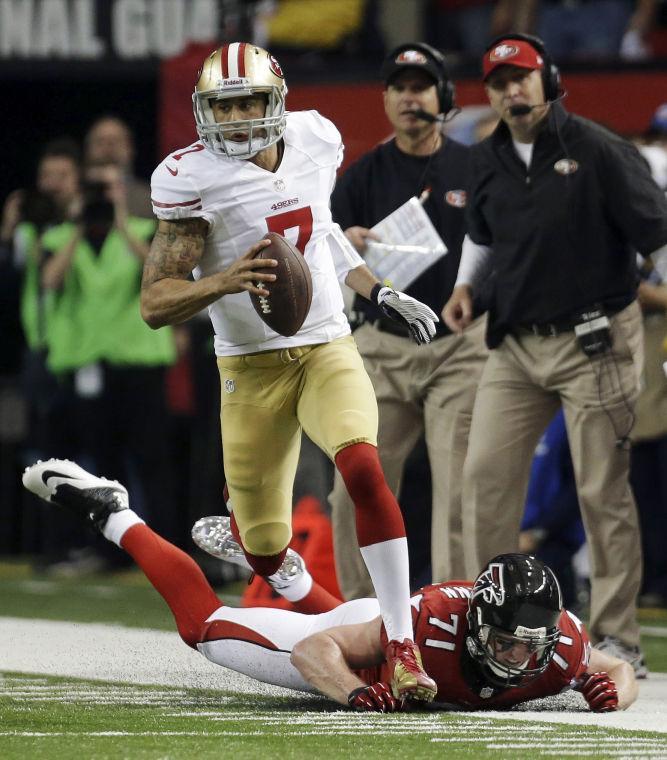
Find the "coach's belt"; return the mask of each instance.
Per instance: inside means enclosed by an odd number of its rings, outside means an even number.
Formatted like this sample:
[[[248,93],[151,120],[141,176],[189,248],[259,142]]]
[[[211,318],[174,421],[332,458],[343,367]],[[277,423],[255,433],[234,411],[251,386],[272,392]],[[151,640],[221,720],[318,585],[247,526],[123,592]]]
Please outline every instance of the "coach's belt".
[[[515,331],[526,332],[530,333],[536,336],[549,337],[554,337],[562,333],[572,331],[574,328],[575,322],[572,320],[560,320],[555,322],[541,323],[530,323],[520,324],[516,326]]]
[[[551,322],[537,323],[520,323],[513,328],[513,331],[520,331],[532,333],[534,335],[544,337],[554,337],[565,332],[573,331],[576,325],[581,323],[584,319],[583,312]],[[603,313],[609,317],[617,313],[622,309],[616,308],[606,308]]]

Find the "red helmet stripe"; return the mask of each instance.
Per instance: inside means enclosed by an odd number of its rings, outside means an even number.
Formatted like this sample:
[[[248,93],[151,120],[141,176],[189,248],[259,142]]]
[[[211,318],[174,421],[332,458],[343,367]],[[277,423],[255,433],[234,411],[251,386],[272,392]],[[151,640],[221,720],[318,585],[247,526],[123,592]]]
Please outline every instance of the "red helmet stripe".
[[[245,77],[245,59],[246,43],[240,43],[238,50],[237,64],[238,72],[238,77]]]
[[[221,67],[221,78],[224,79],[228,78],[229,74],[228,73],[229,69],[228,65],[229,45],[226,45],[222,48],[220,57]]]

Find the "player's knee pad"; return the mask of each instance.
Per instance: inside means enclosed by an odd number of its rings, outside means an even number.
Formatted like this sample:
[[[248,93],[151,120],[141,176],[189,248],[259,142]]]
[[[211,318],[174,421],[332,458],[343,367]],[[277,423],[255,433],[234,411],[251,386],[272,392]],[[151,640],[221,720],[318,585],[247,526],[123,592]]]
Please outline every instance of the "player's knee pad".
[[[290,526],[282,522],[268,522],[251,527],[246,530],[243,535],[243,545],[247,552],[260,557],[277,555],[287,547],[291,538],[291,530]]]

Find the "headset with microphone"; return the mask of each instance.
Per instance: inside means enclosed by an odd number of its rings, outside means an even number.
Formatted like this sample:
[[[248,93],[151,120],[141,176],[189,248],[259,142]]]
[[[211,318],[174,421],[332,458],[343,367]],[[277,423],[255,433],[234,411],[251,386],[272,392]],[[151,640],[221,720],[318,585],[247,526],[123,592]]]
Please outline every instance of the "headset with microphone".
[[[520,33],[511,33],[504,35],[500,35],[495,38],[487,45],[484,56],[497,46],[504,42],[515,40],[525,42],[532,46],[543,59],[542,78],[545,102],[531,105],[527,104],[515,104],[508,107],[509,115],[516,116],[526,115],[534,109],[549,105],[563,99],[568,94],[562,89],[561,77],[559,69],[547,51],[543,42],[538,36]]]
[[[566,94],[562,93],[559,97],[545,102],[531,105],[527,104],[514,104],[509,106],[507,110],[511,116],[520,116],[529,114],[533,109],[540,108],[550,105],[564,98]]]
[[[411,112],[415,117],[430,123],[444,122],[448,113],[457,108],[455,100],[455,87],[449,76],[443,54],[431,45],[423,42],[404,43],[395,48],[385,59],[381,71],[382,80],[387,82],[387,74],[401,53],[413,50],[421,53],[435,63],[438,71],[438,76],[436,80],[436,87],[438,98],[439,115],[435,115],[427,112],[422,109],[416,109]],[[405,63],[406,69],[411,64]],[[415,68],[420,68],[416,64]]]
[[[406,113],[409,113],[417,118],[430,123],[443,123],[447,120],[444,114],[435,115],[425,111],[422,109],[415,109]]]

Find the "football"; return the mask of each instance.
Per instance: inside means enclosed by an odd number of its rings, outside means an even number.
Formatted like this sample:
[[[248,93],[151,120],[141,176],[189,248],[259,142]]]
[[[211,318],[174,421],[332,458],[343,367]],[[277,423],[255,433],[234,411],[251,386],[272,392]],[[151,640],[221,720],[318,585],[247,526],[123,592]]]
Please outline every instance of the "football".
[[[271,240],[271,244],[256,254],[255,258],[272,258],[277,260],[279,266],[265,270],[276,275],[276,281],[263,283],[263,287],[269,291],[269,296],[258,296],[251,293],[250,297],[257,314],[274,331],[284,336],[292,336],[301,328],[308,314],[312,298],[312,282],[310,272],[304,257],[294,245],[277,233],[269,232],[265,237]],[[254,271],[265,271],[258,269]]]

